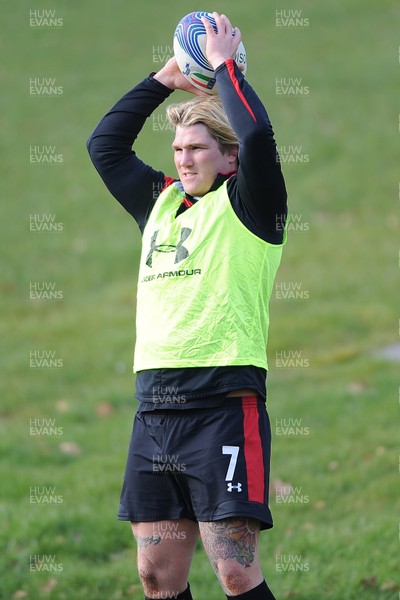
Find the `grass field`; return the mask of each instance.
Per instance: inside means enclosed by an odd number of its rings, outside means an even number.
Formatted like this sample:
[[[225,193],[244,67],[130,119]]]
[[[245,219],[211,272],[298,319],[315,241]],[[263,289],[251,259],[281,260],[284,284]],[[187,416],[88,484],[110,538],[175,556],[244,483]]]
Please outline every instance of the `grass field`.
[[[218,0],[210,7],[187,2],[126,3],[121,0],[78,3],[53,1],[45,6],[22,0],[15,6],[4,7],[0,105],[3,211],[1,245],[2,372],[1,403],[0,599],[111,600],[143,598],[135,566],[135,548],[128,525],[115,520],[134,410],[132,363],[137,263],[140,241],[136,225],[107,192],[90,163],[84,143],[105,111],[129,88],[163,63],[171,51],[171,38],[176,22],[190,10],[220,10],[241,28],[249,60],[248,78],[268,107],[283,158],[291,211],[288,240],[271,305],[269,409],[274,436],[271,504],[276,526],[261,538],[262,561],[267,581],[277,597],[304,600],[394,600],[399,598],[399,364],[375,356],[375,350],[399,341],[398,279],[398,150],[399,5],[393,0],[298,1],[290,0],[282,6],[251,0],[244,5]],[[162,110],[158,121],[149,119],[137,148],[143,159],[174,175],[169,132],[162,128]],[[223,598],[202,547],[197,549],[190,579],[195,599],[219,600]]]

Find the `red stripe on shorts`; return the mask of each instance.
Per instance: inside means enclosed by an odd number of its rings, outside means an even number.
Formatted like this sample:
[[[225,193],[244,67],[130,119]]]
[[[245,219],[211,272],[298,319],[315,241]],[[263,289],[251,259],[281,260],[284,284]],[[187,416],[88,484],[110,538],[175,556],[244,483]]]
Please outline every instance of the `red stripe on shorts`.
[[[244,415],[244,451],[247,475],[248,491],[248,500],[257,502],[264,503],[265,484],[264,481],[264,462],[261,439],[259,429],[259,418],[257,397],[251,396],[242,398],[242,407]]]

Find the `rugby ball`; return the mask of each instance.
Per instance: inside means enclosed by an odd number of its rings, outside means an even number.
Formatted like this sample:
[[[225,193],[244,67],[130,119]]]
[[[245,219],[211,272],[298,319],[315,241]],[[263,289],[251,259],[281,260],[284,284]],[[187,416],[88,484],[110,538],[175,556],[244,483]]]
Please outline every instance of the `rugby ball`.
[[[210,94],[217,94],[217,87],[213,68],[205,56],[206,38],[206,31],[200,17],[205,16],[211,23],[216,32],[217,28],[215,21],[211,13],[203,11],[190,13],[181,19],[176,28],[174,35],[173,45],[174,53],[177,63],[182,73],[190,82],[193,86]],[[245,74],[247,69],[247,62],[245,49],[242,42],[240,42],[235,57],[235,61],[243,67],[242,73]]]

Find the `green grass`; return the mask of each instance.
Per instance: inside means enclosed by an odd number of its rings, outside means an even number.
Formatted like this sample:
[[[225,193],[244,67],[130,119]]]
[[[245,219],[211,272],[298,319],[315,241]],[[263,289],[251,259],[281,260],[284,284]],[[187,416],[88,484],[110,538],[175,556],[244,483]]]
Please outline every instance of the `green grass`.
[[[398,80],[398,5],[392,0],[376,3],[366,0],[289,3],[278,7],[256,0],[243,5],[217,0],[213,7],[156,1],[150,7],[122,2],[51,3],[64,25],[57,30],[29,28],[29,11],[43,8],[23,0],[16,7],[3,9],[4,38],[0,104],[3,212],[1,246],[2,371],[0,417],[1,501],[0,599],[98,600],[141,599],[142,591],[135,567],[135,549],[129,526],[115,520],[133,415],[136,407],[131,369],[134,338],[135,289],[140,241],[136,225],[105,189],[87,157],[85,139],[106,110],[131,86],[159,66],[152,59],[158,48],[170,45],[175,24],[184,13],[201,8],[225,11],[241,28],[249,59],[248,78],[267,105],[280,146],[298,145],[309,158],[308,164],[286,164],[285,171],[291,209],[302,229],[290,231],[277,283],[302,286],[304,299],[284,300],[274,294],[271,305],[269,409],[274,438],[271,479],[297,487],[303,500],[285,505],[270,497],[276,527],[262,536],[261,553],[265,575],[277,597],[313,600],[394,600],[398,598],[399,501],[398,496],[398,364],[374,358],[372,350],[398,341],[398,300],[395,293],[398,270],[397,84]],[[173,175],[169,133],[154,132],[149,121],[137,146],[143,159]],[[202,547],[197,548],[190,579],[195,598],[223,599]],[[63,158],[61,165],[29,165],[29,147],[52,144]],[[54,76],[64,93],[51,98],[29,96],[29,79]],[[310,26],[296,29],[275,27],[277,9],[300,10]],[[276,78],[301,78],[310,93],[299,97],[276,95]],[[63,297],[57,300],[29,300],[31,282],[52,282]],[[63,502],[47,506],[30,503],[30,487],[51,486]],[[32,214],[52,214],[63,231],[49,233],[29,231]],[[30,368],[31,351],[52,351],[62,362],[61,368]],[[53,556],[58,572],[30,572],[30,556]],[[35,436],[30,433],[31,419],[52,420],[60,435]],[[300,355],[304,366],[283,369],[276,360],[278,351]],[[302,424],[303,436],[278,435],[281,419]]]

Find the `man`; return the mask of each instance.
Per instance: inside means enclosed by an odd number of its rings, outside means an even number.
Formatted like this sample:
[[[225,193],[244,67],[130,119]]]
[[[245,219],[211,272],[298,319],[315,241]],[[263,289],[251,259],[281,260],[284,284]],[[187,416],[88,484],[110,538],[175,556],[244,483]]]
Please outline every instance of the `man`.
[[[218,32],[203,18],[207,36],[206,55],[215,71],[220,100],[202,96],[167,110],[175,131],[173,150],[178,179],[171,178],[143,163],[131,149],[146,119],[176,88],[201,95],[182,75],[173,58],[157,73],[151,75],[129,92],[104,117],[89,139],[88,147],[93,162],[111,193],[137,221],[143,237],[138,286],[136,346],[135,350],[136,394],[140,404],[134,422],[118,518],[131,521],[138,548],[138,569],[146,598],[192,599],[187,577],[199,535],[227,598],[257,600],[274,598],[261,573],[258,552],[259,531],[273,526],[268,504],[270,429],[266,406],[268,305],[285,238],[286,193],[271,126],[264,107],[233,61],[241,36],[225,16],[213,12]]]

